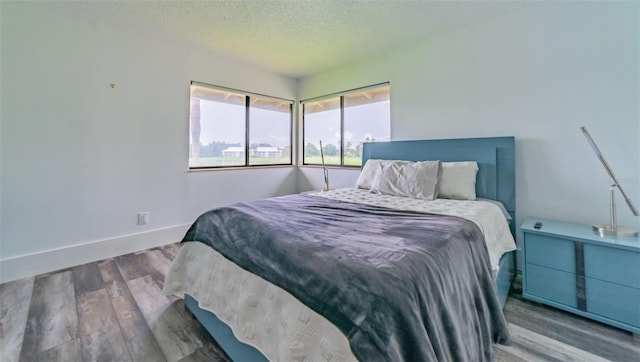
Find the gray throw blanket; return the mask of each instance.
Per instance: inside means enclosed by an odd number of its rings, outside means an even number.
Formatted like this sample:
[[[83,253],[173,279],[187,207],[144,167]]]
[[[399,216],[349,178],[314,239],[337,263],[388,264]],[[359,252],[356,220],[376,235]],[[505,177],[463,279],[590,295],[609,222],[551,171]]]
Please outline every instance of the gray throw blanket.
[[[461,218],[401,211],[378,207],[337,201],[308,195],[291,195],[246,203],[241,203],[205,212],[191,227],[182,241],[198,241],[207,244],[241,267],[284,289],[338,327],[348,338],[352,352],[360,361],[481,361],[493,359],[493,343],[509,343],[509,333],[495,290],[488,254],[481,231],[473,222]]]

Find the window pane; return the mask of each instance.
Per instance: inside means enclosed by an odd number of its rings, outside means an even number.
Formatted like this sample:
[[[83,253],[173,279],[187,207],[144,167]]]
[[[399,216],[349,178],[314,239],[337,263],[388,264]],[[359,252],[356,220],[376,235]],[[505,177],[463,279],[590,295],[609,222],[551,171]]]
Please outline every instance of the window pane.
[[[341,122],[340,107],[340,97],[337,97],[319,101],[305,103],[303,107],[304,119],[304,164],[321,164],[320,142],[322,140],[325,164],[332,165],[340,165],[340,126]]]
[[[190,135],[189,167],[235,166],[240,165],[245,165],[245,138],[246,116],[245,95],[237,93],[193,85],[191,85]]]
[[[364,142],[383,141],[390,141],[390,109],[389,86],[384,86],[344,95],[344,165],[349,166],[360,166],[362,161],[362,146]]]
[[[250,96],[250,123],[249,127],[250,133],[249,161],[250,165],[281,164],[291,164],[291,102]]]

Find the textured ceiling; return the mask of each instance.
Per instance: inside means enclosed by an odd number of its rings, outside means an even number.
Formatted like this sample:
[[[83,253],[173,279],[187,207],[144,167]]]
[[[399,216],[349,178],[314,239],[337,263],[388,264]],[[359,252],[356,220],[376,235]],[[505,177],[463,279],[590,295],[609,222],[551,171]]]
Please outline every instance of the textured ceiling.
[[[133,1],[63,2],[49,5],[63,8],[80,16],[89,16],[103,21],[120,22],[131,21],[140,22],[185,41],[197,44],[267,68],[278,73],[298,78],[388,51],[400,46],[419,41],[433,35],[483,21],[531,5],[529,1],[291,1],[254,1]]]

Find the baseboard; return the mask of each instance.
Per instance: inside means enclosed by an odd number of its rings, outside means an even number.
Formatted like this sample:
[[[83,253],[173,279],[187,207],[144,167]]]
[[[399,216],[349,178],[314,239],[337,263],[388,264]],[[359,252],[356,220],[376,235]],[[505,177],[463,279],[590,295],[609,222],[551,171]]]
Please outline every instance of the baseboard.
[[[22,278],[50,272],[117,256],[180,241],[185,234],[190,224],[176,226],[153,230],[147,232],[132,234],[101,240],[20,256],[0,260],[0,284]]]

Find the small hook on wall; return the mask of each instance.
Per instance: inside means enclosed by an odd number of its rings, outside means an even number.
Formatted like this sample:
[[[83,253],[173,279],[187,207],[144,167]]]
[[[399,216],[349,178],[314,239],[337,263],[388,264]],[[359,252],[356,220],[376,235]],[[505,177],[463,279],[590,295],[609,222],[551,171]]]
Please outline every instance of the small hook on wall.
[[[115,88],[115,83],[110,83],[110,86],[112,89]]]

